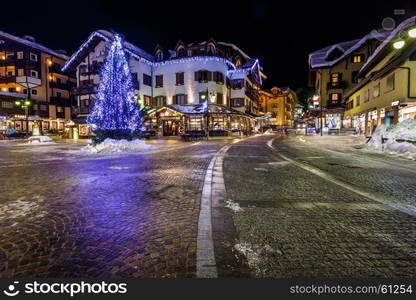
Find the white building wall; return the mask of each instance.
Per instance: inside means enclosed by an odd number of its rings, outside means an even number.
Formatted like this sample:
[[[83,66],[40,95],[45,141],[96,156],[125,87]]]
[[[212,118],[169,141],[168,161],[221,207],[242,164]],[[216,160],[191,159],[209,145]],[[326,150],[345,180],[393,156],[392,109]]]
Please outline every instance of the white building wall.
[[[229,96],[229,91],[226,86],[225,81],[228,68],[224,62],[213,60],[206,60],[202,59],[198,60],[191,58],[183,58],[185,59],[172,60],[161,63],[156,63],[154,67],[154,79],[156,75],[163,75],[163,88],[154,88],[154,96],[166,96],[167,100],[167,104],[172,104],[173,96],[177,94],[186,94],[188,97],[188,104],[195,104],[199,103],[199,92],[206,92],[208,90],[223,94],[223,105],[226,105],[226,97]],[[214,81],[212,81],[201,83],[195,80],[195,72],[200,71],[201,70],[205,70],[213,72],[221,72],[224,77],[224,84],[218,84]],[[176,73],[180,72],[184,72],[184,85],[176,86]]]

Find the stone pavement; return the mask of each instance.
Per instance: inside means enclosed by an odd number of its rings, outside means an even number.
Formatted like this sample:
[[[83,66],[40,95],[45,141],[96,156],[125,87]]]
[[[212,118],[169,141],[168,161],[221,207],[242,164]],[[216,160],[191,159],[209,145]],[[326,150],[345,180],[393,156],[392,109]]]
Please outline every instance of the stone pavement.
[[[97,278],[132,277],[196,277],[196,239],[201,187],[206,169],[213,155],[225,142],[204,142],[188,147],[166,151],[151,153],[79,157],[72,152],[81,146],[67,145],[36,146],[37,148],[22,147],[12,143],[0,143],[0,184],[2,191],[0,195],[0,277],[93,277]]]
[[[342,188],[327,181],[278,157],[265,143],[274,136],[260,136],[233,145],[224,161],[224,174],[228,199],[238,204],[243,210],[236,209],[233,216],[238,238],[228,242],[235,245],[233,252],[237,254],[243,254],[250,268],[252,276],[261,277],[414,277],[416,270],[416,218]],[[391,161],[384,163],[361,154],[339,153],[330,153],[318,148],[304,147],[302,142],[284,139],[275,141],[274,146],[283,153],[301,162],[308,163],[348,182],[369,190],[377,190],[392,198],[397,196],[397,202],[412,205],[415,195],[414,190],[415,174],[406,168],[409,162]],[[391,163],[398,165],[393,169]]]

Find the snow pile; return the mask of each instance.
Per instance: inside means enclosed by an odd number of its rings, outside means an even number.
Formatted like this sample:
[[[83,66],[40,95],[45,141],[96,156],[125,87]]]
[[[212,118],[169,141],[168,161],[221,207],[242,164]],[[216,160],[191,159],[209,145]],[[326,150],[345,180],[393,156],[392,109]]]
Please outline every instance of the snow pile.
[[[412,142],[416,142],[416,119],[407,119],[393,126],[389,127],[382,125],[376,129],[372,136],[371,140],[367,143],[366,147],[370,149],[381,150],[385,151],[391,154],[402,156],[406,158],[412,159],[416,159],[416,143],[410,143]],[[383,145],[382,138],[387,139],[387,140]],[[399,141],[404,140],[406,141]]]
[[[244,210],[240,207],[238,203],[234,202],[230,199],[226,201],[226,203],[225,207],[229,208],[234,212],[240,212]]]
[[[49,143],[53,142],[53,139],[47,136],[32,136],[28,138],[28,143],[31,144],[45,143]]]
[[[123,140],[116,140],[108,138],[102,142],[98,144],[94,145],[89,145],[82,148],[84,152],[85,151],[91,153],[112,153],[127,152],[131,152],[141,150],[150,150],[156,147],[151,145],[146,144],[143,140],[136,139],[131,141]]]

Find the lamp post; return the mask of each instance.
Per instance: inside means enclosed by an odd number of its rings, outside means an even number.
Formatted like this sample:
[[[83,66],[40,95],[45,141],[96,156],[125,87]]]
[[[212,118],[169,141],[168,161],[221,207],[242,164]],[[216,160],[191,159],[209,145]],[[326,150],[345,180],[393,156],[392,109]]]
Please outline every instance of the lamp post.
[[[24,99],[26,100],[16,100],[15,103],[16,106],[25,110],[25,114],[26,132],[26,136],[30,135],[29,134],[29,127],[28,114],[28,110],[31,105],[32,105],[32,101],[28,99]]]

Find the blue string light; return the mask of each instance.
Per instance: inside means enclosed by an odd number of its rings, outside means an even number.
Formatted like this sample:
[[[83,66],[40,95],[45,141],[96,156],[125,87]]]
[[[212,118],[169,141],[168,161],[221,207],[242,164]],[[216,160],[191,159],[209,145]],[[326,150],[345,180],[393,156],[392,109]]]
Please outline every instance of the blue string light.
[[[91,113],[87,121],[93,131],[115,131],[134,132],[140,129],[141,125],[141,111],[135,97],[131,74],[121,38],[119,35],[115,35],[114,41],[112,43],[108,56],[107,56],[100,72],[100,81],[95,102]]]

